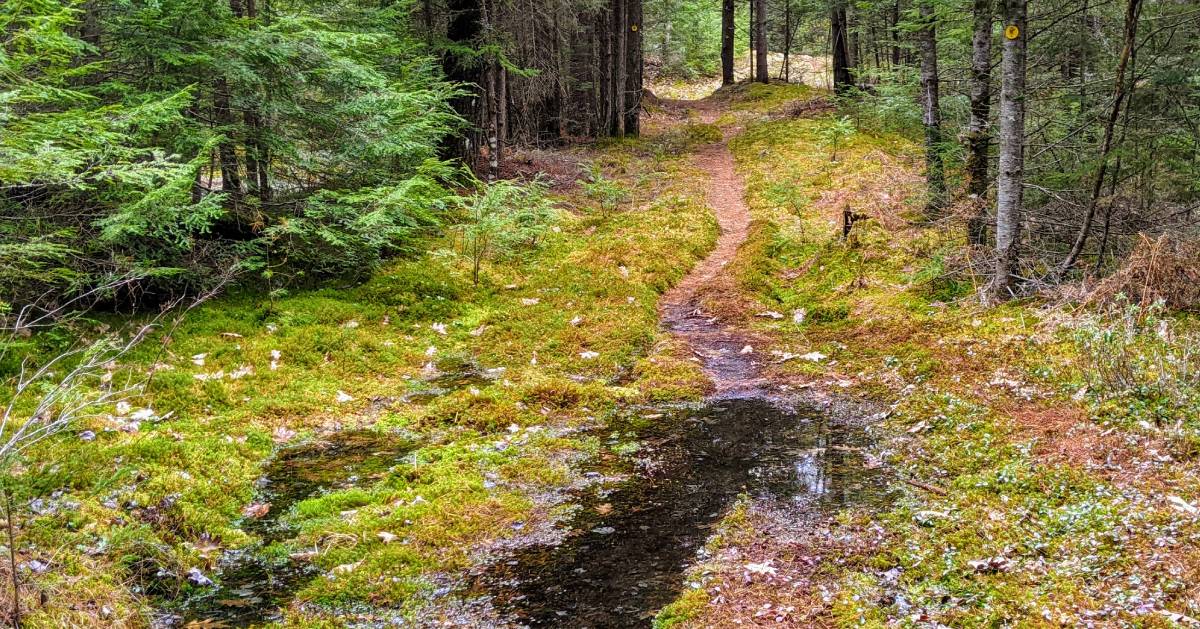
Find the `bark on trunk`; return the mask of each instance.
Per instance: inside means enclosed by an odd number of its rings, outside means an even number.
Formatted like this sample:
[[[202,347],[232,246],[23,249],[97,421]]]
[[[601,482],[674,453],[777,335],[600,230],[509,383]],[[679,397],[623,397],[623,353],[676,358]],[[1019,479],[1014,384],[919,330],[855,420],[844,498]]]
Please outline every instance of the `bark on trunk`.
[[[926,212],[927,218],[936,218],[944,208],[946,194],[944,168],[940,150],[942,140],[939,95],[940,88],[939,83],[936,38],[936,17],[930,0],[922,0],[919,9],[921,24],[919,39],[922,57],[921,74],[923,121],[925,136],[926,171],[927,187]]]
[[[1003,15],[1006,32],[1003,46],[1002,65],[1003,82],[1000,101],[999,168],[997,183],[996,267],[991,292],[993,299],[1004,299],[1010,296],[1018,259],[1023,191],[1025,104],[1026,92],[1026,51],[1027,39],[1026,24],[1027,0],[1003,0]]]
[[[617,66],[614,85],[616,94],[616,102],[615,106],[616,116],[616,128],[615,133],[618,138],[624,138],[626,133],[627,94],[628,52],[628,25],[626,12],[627,0],[615,0],[615,17],[614,26],[617,38],[615,51]]]
[[[748,15],[747,34],[749,46],[749,55],[748,80],[754,80],[755,74],[756,41],[755,34],[755,10],[756,0],[748,0]]]
[[[769,83],[768,49],[768,42],[766,34],[766,0],[755,0],[756,10],[755,20],[754,24],[756,44],[756,80],[761,83]]]
[[[972,74],[970,96],[970,119],[966,141],[966,161],[967,191],[976,210],[968,222],[968,243],[974,245],[984,245],[987,239],[987,210],[986,199],[988,183],[988,156],[990,141],[989,127],[991,88],[992,34],[994,18],[994,0],[973,0],[974,26],[972,42]]]
[[[853,86],[849,54],[848,28],[846,6],[839,0],[833,5],[831,17],[831,35],[833,66],[833,86],[836,93],[843,93]]]
[[[891,62],[894,70],[900,65],[901,60],[900,36],[898,27],[900,20],[900,5],[899,0],[895,0],[891,8],[891,23],[890,27],[892,43],[891,52]]]
[[[722,13],[722,49],[721,53],[722,63],[722,85],[730,85],[735,82],[734,69],[735,19],[735,0],[723,0]]]
[[[242,191],[239,160],[237,154],[237,146],[234,139],[230,136],[236,123],[231,108],[230,88],[225,78],[221,77],[215,80],[213,101],[214,107],[214,120],[221,127],[220,132],[225,135],[225,139],[221,141],[218,147],[219,162],[222,179],[222,191],[227,195],[227,199],[235,206],[240,202]]]
[[[643,0],[626,0],[626,19],[627,47],[626,56],[627,73],[626,88],[627,98],[625,118],[625,134],[636,136],[640,134],[640,118],[643,90],[644,50],[643,43]]]
[[[479,87],[482,82],[482,73],[478,63],[466,60],[448,51],[443,61],[444,71],[449,81],[463,85],[467,92],[449,101],[455,112],[467,122],[470,128],[460,137],[451,139],[445,150],[448,157],[458,158],[471,166],[475,165],[475,157],[479,151],[480,93]],[[448,0],[449,20],[447,30],[447,39],[454,44],[472,46],[476,44],[481,32],[481,9],[479,0]]]

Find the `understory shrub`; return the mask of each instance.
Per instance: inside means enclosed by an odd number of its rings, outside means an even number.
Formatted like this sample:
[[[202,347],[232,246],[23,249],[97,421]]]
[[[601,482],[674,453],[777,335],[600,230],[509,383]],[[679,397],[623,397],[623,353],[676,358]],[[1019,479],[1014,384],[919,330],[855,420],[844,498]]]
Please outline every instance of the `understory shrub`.
[[[1162,301],[1145,306],[1121,298],[1075,331],[1077,361],[1089,394],[1098,404],[1102,418],[1143,425],[1144,428],[1166,427],[1194,442],[1200,434],[1200,348],[1200,332],[1186,328],[1187,322],[1170,317]]]
[[[456,201],[460,209],[456,223],[451,227],[457,237],[459,254],[470,263],[473,283],[479,283],[482,264],[489,259],[508,257],[537,246],[559,213],[548,196],[546,183],[538,180],[525,184],[502,180],[489,184],[476,181],[476,192],[467,196],[459,197]]]

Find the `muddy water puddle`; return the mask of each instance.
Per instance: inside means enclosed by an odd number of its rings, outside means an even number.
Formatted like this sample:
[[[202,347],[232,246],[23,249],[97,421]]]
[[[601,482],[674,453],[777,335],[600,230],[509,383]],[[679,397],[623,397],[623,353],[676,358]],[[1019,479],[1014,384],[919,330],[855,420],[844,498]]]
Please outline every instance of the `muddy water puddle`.
[[[319,573],[305,558],[289,554],[280,546],[272,546],[295,537],[295,531],[283,517],[299,502],[325,493],[359,485],[369,485],[385,475],[414,449],[413,444],[392,435],[369,431],[346,431],[309,443],[282,449],[266,467],[260,481],[255,503],[270,506],[262,517],[245,520],[242,529],[260,538],[261,542],[253,547],[226,552],[218,562],[213,577],[216,583],[175,605],[170,613],[159,619],[158,626],[174,626],[192,622],[197,626],[248,626],[280,619],[280,608],[288,603],[296,591]]]
[[[813,409],[783,407],[761,397],[717,400],[699,408],[641,412],[610,425],[607,437],[611,450],[622,453],[628,479],[579,497],[579,509],[569,523],[565,540],[557,546],[530,546],[498,561],[475,586],[517,625],[562,627],[646,627],[657,611],[677,597],[684,585],[684,573],[719,521],[741,495],[783,501],[796,509],[797,517],[817,517],[850,504],[879,504],[887,501],[886,480],[880,471],[867,467],[861,450],[871,442],[864,428],[847,421],[837,421]]]

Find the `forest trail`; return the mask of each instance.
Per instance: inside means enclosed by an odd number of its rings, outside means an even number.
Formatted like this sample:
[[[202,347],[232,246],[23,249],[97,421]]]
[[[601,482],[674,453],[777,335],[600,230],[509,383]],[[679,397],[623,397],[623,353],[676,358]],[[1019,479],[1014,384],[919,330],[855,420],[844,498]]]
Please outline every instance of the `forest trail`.
[[[685,277],[661,298],[659,310],[663,326],[682,339],[703,362],[704,370],[711,379],[718,394],[762,389],[765,384],[759,373],[759,364],[741,350],[752,346],[745,331],[725,320],[725,308],[704,308],[719,303],[726,306],[737,293],[736,280],[726,269],[748,237],[751,220],[750,210],[745,202],[745,185],[736,168],[728,143],[741,129],[736,127],[722,129],[723,139],[700,148],[694,158],[695,164],[710,176],[705,200],[720,226],[720,235],[714,249]],[[714,124],[723,110],[711,98],[698,101],[677,103],[694,109],[703,123]]]

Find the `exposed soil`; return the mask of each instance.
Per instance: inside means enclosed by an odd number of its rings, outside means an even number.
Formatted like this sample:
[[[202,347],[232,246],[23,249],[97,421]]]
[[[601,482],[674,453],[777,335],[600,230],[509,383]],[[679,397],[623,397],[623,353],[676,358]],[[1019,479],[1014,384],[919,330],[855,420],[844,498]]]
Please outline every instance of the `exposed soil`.
[[[684,341],[699,361],[717,391],[704,406],[679,410],[644,410],[619,417],[601,431],[613,452],[634,441],[637,451],[597,477],[622,472],[624,480],[579,493],[560,544],[533,543],[499,559],[475,582],[475,591],[502,617],[492,622],[522,626],[645,627],[658,611],[681,594],[690,568],[705,557],[704,544],[740,499],[761,527],[773,529],[789,544],[787,556],[820,557],[848,544],[849,536],[832,531],[830,513],[849,504],[874,505],[887,499],[885,477],[865,453],[871,442],[861,408],[780,399],[759,355],[767,345],[743,327],[747,307],[734,275],[726,269],[748,237],[751,221],[741,180],[726,142],[738,129],[726,129],[726,140],[700,148],[695,157],[697,166],[711,174],[707,200],[722,230],[714,250],[659,301],[662,326]],[[817,560],[782,567],[798,587],[815,584]],[[693,105],[703,122],[712,124],[720,113],[719,104],[710,98]],[[788,619],[811,621],[823,615],[824,604],[814,603],[811,609],[790,611]],[[721,566],[742,566],[725,551]],[[688,105],[674,100],[663,105],[673,111]],[[614,465],[601,459],[594,466]]]
[[[680,282],[663,296],[659,308],[664,327],[683,339],[699,357],[718,394],[760,390],[767,386],[761,375],[761,363],[753,357],[754,339],[723,316],[737,308],[721,308],[721,313],[704,310],[703,304],[718,302],[725,304],[737,299],[736,279],[724,271],[748,236],[751,220],[750,212],[744,201],[745,186],[736,171],[732,155],[727,146],[728,136],[738,131],[727,129],[725,141],[708,145],[700,149],[695,158],[697,166],[711,174],[707,197],[708,204],[716,216],[721,232],[714,250]],[[719,110],[711,99],[696,105],[701,120],[710,124],[716,120]],[[747,354],[741,353],[747,346],[752,350]]]

